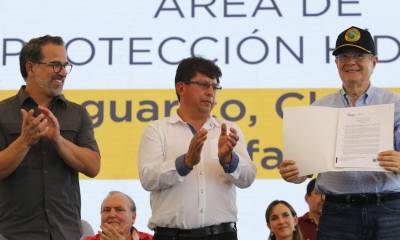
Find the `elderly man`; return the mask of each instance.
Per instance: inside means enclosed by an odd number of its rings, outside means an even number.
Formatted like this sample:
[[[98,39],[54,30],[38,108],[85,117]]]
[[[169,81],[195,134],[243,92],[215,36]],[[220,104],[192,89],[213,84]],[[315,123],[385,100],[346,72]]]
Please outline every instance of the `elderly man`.
[[[400,235],[400,138],[400,96],[382,89],[372,86],[370,79],[378,60],[373,39],[369,31],[354,27],[349,27],[338,36],[333,54],[336,58],[335,62],[343,85],[339,92],[325,97],[317,101],[313,105],[336,107],[353,107],[391,103],[395,105],[394,122],[394,150],[382,151],[377,158],[379,163],[387,172],[352,171],[348,172],[330,172],[318,174],[317,187],[326,197],[320,220],[318,235],[318,240],[333,239],[398,239]],[[304,181],[306,177],[299,177],[295,160],[284,160],[280,167],[280,173],[285,180],[297,183]]]
[[[68,101],[62,94],[64,83],[72,67],[67,58],[67,53],[62,38],[47,35],[42,37],[31,39],[22,49],[20,55],[20,71],[27,85],[21,87],[16,96],[0,101],[0,233],[10,240],[18,239],[43,240],[62,240],[79,239],[81,232],[79,172],[94,178],[100,170],[100,157],[91,119],[85,108],[75,103]]]
[[[103,201],[101,208],[101,230],[97,235],[93,236],[85,237],[84,240],[152,240],[152,235],[142,232],[138,231],[133,225],[136,219],[136,206],[132,198],[125,194],[121,192],[117,191],[111,191],[108,195]]]
[[[216,94],[221,88],[220,83],[221,71],[212,61],[198,57],[191,57],[181,61],[177,69],[175,79],[175,88],[179,102],[179,107],[175,115],[157,121],[145,128],[141,142],[139,156],[139,174],[142,185],[146,190],[151,191],[151,199],[152,215],[149,221],[149,227],[155,230],[154,239],[159,240],[181,240],[192,239],[237,240],[236,228],[237,214],[235,189],[248,187],[255,180],[256,168],[250,158],[240,128],[234,124],[218,120],[210,114],[214,106]]]

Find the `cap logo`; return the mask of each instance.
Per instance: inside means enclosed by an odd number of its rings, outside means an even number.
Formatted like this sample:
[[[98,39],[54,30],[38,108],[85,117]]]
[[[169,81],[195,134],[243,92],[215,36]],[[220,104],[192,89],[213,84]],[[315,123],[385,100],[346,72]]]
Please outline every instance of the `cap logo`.
[[[345,36],[345,40],[349,42],[355,42],[359,40],[361,36],[360,31],[358,29],[354,28],[350,28],[350,29],[346,31]]]

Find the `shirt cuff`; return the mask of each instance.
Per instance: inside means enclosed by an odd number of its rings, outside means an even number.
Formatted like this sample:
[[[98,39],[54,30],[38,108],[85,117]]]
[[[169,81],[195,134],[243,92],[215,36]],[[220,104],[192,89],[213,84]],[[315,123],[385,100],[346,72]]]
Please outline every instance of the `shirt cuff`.
[[[185,176],[190,173],[193,168],[189,168],[185,166],[184,162],[185,156],[185,154],[182,155],[176,158],[175,165],[177,171],[180,176]]]
[[[237,169],[239,161],[239,157],[236,153],[232,151],[231,156],[231,160],[229,164],[225,165],[224,166],[220,160],[220,163],[223,168],[225,173],[232,173]]]

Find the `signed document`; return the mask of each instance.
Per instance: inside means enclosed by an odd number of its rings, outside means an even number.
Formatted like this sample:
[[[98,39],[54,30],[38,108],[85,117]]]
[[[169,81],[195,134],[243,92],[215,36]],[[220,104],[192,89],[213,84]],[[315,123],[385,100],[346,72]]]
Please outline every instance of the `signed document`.
[[[342,108],[336,108],[316,106],[294,107],[288,107],[284,109],[284,143],[283,150],[285,159],[295,160],[300,172],[300,176],[329,171],[385,171],[378,163],[376,159],[379,152],[393,149],[394,105],[391,104],[358,107]]]

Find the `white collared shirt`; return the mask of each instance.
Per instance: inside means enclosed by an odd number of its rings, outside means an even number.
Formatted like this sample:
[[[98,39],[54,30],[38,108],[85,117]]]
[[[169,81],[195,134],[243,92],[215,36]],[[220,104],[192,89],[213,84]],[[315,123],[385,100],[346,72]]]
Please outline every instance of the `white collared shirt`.
[[[203,127],[208,130],[207,139],[203,147],[200,161],[188,175],[182,176],[178,174],[175,164],[177,158],[187,153],[193,134],[188,124],[181,119],[177,114],[154,122],[145,128],[140,144],[138,165],[141,184],[146,190],[151,191],[150,202],[152,210],[152,215],[149,221],[149,228],[164,227],[187,229],[198,228],[228,222],[237,222],[236,196],[235,185],[241,188],[246,188],[254,181],[256,174],[256,168],[251,160],[246,147],[241,130],[234,123],[226,122],[228,128],[233,127],[238,131],[239,141],[233,150],[239,158],[238,167],[231,173],[226,173],[220,163],[218,157],[218,141],[221,129],[221,122],[210,116]]]

